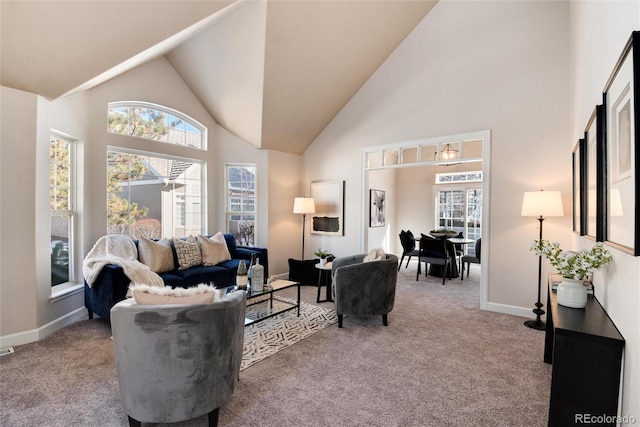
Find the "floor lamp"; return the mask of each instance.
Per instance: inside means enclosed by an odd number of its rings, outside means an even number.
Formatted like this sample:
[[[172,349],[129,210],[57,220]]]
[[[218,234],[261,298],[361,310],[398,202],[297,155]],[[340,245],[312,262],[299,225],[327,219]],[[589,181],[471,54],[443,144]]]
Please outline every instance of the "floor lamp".
[[[539,224],[539,240],[542,241],[543,231],[543,222],[546,217],[559,217],[563,216],[562,200],[560,191],[541,191],[525,192],[524,195],[521,216],[532,217],[537,217]],[[538,265],[538,297],[533,312],[536,316],[536,320],[527,320],[523,324],[534,329],[545,330],[545,323],[541,320],[541,316],[546,312],[542,310],[541,295],[542,271],[542,257],[540,254]]]
[[[294,200],[293,214],[302,214],[303,219],[302,236],[302,260],[304,260],[304,248],[305,226],[306,214],[311,213],[315,213],[315,204],[313,198],[297,197]]]

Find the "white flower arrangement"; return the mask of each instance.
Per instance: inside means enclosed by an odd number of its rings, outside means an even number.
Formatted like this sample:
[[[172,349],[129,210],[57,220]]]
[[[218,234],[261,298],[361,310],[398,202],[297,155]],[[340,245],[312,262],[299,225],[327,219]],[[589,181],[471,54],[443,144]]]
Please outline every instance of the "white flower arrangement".
[[[530,250],[534,251],[539,256],[543,256],[549,260],[551,265],[556,268],[559,274],[569,279],[582,280],[589,274],[594,271],[599,269],[613,259],[608,250],[604,248],[602,244],[598,243],[589,251],[584,250],[580,251],[563,251],[557,242],[552,243],[544,239],[542,240],[535,240]]]

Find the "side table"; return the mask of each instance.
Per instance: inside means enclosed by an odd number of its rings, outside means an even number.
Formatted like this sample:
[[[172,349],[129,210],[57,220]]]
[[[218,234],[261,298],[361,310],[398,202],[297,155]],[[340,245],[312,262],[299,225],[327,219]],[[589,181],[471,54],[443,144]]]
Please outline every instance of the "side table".
[[[317,301],[318,303],[323,302],[331,302],[333,301],[331,293],[331,276],[332,264],[333,263],[329,262],[323,265],[319,263],[315,264],[315,268],[319,270],[318,284]],[[320,300],[321,287],[324,285],[326,286],[326,297],[324,300]]]

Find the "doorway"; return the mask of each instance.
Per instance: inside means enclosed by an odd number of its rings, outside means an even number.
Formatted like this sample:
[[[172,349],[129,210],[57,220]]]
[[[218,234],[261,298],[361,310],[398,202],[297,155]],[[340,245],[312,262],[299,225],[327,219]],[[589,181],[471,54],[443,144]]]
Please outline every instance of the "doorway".
[[[362,239],[361,246],[365,252],[372,244],[377,245],[382,237],[388,242],[396,241],[400,229],[408,227],[398,221],[393,213],[400,197],[410,201],[403,204],[404,208],[415,210],[414,215],[421,216],[423,222],[415,226],[417,232],[429,231],[438,226],[441,219],[440,214],[436,215],[438,203],[434,203],[436,191],[432,191],[435,181],[435,171],[482,170],[482,182],[474,188],[463,188],[465,198],[470,195],[465,193],[471,189],[472,204],[467,203],[465,210],[472,208],[479,212],[481,222],[475,224],[474,213],[467,213],[465,222],[471,221],[471,227],[464,225],[467,230],[465,236],[477,236],[488,242],[490,179],[490,144],[491,132],[487,130],[476,132],[415,140],[363,148],[362,155],[363,174],[361,195],[362,199]],[[383,231],[369,226],[369,193],[373,189],[386,191],[386,207],[388,220]],[[488,296],[488,268],[481,268],[479,308],[486,309]],[[482,245],[482,259],[488,260],[489,245]],[[405,177],[429,173],[434,177],[410,179]],[[451,226],[457,220],[450,218]],[[448,219],[445,215],[442,219],[445,223]]]

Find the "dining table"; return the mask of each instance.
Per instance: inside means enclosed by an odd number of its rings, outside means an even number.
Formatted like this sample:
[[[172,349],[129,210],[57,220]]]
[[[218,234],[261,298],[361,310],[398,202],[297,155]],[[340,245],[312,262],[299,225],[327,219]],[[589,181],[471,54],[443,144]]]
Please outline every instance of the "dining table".
[[[455,245],[465,245],[475,243],[475,240],[466,238],[443,236],[431,236],[438,239],[445,239],[448,244],[446,245],[453,261],[449,263],[450,275],[447,273],[447,277],[456,278],[460,276],[455,254],[456,252]],[[442,265],[438,265],[430,264],[428,271],[428,275],[436,277],[442,277],[445,273]],[[420,242],[420,237],[416,237],[416,241]]]

